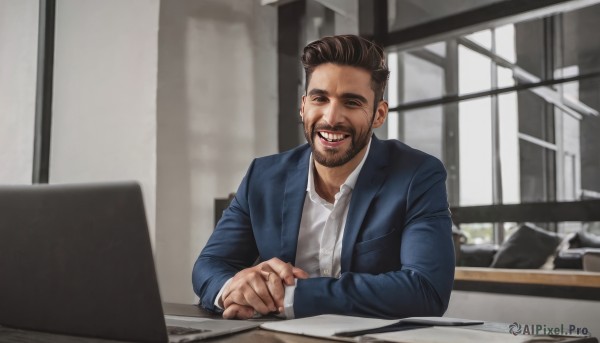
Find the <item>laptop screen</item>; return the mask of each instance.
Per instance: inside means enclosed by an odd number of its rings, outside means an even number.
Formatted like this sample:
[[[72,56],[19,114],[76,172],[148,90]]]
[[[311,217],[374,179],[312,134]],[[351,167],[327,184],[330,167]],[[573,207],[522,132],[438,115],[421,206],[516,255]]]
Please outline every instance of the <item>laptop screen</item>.
[[[167,342],[167,337],[140,186],[135,183],[0,186],[0,325],[42,331],[121,340],[147,342]]]

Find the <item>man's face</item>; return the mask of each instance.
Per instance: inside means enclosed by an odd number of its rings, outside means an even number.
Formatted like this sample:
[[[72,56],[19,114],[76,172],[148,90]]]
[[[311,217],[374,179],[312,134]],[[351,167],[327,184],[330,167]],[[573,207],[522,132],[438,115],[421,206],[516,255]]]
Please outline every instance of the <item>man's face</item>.
[[[311,146],[314,158],[319,164],[331,168],[341,166],[352,160],[368,143],[373,129],[382,125],[387,114],[387,103],[381,101],[374,112],[374,92],[371,87],[371,76],[369,72],[360,68],[349,66],[342,66],[328,63],[320,65],[314,69],[307,88],[307,93],[302,99],[301,115],[303,120],[305,137]]]

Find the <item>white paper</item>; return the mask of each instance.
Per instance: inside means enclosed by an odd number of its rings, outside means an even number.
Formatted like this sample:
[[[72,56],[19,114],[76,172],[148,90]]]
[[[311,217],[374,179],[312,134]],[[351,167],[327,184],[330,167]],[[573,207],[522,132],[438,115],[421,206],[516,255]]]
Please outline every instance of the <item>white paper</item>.
[[[329,338],[339,333],[352,331],[373,329],[397,323],[398,319],[387,320],[338,315],[319,315],[319,316],[265,323],[261,325],[261,328],[276,331],[311,336]]]
[[[550,337],[542,336],[515,335],[508,333],[502,333],[468,329],[456,327],[431,327],[384,333],[375,334],[371,334],[364,336],[365,340],[372,339],[382,340],[390,342],[407,343],[480,343],[516,343],[527,342],[531,340],[543,338],[551,341],[556,340]]]

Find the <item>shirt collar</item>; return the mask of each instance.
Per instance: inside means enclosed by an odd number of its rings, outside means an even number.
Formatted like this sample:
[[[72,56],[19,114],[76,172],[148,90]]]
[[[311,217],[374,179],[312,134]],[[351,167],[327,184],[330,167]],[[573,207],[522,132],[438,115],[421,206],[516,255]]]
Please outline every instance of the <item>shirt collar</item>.
[[[367,146],[367,150],[360,163],[352,172],[347,178],[345,182],[340,186],[340,190],[346,186],[353,189],[357,181],[359,175],[370,151],[371,138]],[[314,183],[314,161],[312,151],[309,160],[308,179],[307,186],[307,190],[312,201],[316,201],[318,198],[315,188]]]

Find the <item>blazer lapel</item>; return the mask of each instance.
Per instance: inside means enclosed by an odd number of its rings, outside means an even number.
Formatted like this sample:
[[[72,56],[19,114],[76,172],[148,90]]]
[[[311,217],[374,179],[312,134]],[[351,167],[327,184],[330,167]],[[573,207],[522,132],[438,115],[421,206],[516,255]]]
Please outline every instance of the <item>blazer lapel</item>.
[[[346,222],[342,244],[341,263],[341,273],[348,272],[351,267],[352,255],[357,237],[369,207],[374,197],[384,181],[386,176],[385,169],[387,165],[386,147],[373,134],[369,154],[360,173],[353,191]]]
[[[281,244],[281,257],[284,262],[289,262],[295,265],[295,261],[300,224],[306,192],[310,151],[308,147],[303,153],[296,166],[289,169],[287,176],[285,187],[283,200]]]

